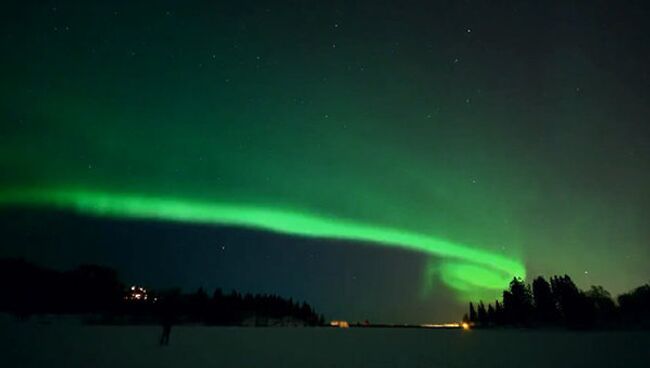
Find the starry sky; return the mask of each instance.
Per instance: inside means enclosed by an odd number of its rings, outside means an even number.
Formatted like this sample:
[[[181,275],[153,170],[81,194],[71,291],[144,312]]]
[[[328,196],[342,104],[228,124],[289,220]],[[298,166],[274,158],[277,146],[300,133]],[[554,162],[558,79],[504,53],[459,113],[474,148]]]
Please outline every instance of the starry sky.
[[[278,293],[311,302],[329,318],[394,322],[425,322],[458,319],[468,298],[494,298],[508,277],[570,273],[582,288],[598,283],[616,295],[650,280],[650,121],[650,21],[650,6],[643,1],[436,1],[421,2],[387,1],[160,1],[8,1],[0,17],[0,231],[3,235],[0,256],[22,256],[45,265],[64,268],[90,261],[118,268],[123,279],[156,287],[215,288]]]

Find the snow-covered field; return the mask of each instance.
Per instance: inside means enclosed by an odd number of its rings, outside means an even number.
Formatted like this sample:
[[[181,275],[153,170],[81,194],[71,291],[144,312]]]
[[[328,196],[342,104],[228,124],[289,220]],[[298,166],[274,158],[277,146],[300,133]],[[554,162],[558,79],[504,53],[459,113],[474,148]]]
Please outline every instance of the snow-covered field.
[[[650,332],[592,332],[586,333],[551,331],[477,331],[405,329],[259,328],[232,328],[189,326],[173,327],[170,346],[160,347],[157,343],[161,329],[154,326],[131,326],[119,327],[87,326],[69,321],[44,324],[33,321],[21,323],[3,317],[0,321],[0,366],[5,367],[266,367],[550,367],[650,367]]]

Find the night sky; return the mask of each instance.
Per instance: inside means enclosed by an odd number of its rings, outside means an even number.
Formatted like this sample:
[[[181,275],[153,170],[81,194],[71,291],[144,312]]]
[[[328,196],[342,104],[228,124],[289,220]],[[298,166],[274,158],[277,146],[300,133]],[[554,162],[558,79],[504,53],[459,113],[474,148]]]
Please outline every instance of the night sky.
[[[459,319],[469,298],[495,299],[513,276],[571,274],[579,286],[602,285],[615,295],[650,281],[650,21],[650,5],[645,1],[426,1],[203,1],[7,1],[0,16],[0,256],[21,256],[47,266],[67,268],[90,261],[115,267],[126,281],[154,287],[215,288],[274,293],[309,301],[329,318],[391,322],[427,322]]]

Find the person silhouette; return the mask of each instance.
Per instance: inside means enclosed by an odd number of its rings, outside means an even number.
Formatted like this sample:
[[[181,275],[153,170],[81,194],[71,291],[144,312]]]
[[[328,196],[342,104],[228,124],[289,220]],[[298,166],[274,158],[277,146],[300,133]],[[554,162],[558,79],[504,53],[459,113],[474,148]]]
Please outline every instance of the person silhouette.
[[[160,305],[160,320],[162,327],[162,333],[159,341],[161,346],[169,345],[172,327],[175,321],[175,308],[176,304],[173,297],[170,297],[163,300]]]
[[[162,325],[162,334],[160,340],[160,345],[169,345],[170,337],[172,326],[172,319],[166,316],[163,316]]]

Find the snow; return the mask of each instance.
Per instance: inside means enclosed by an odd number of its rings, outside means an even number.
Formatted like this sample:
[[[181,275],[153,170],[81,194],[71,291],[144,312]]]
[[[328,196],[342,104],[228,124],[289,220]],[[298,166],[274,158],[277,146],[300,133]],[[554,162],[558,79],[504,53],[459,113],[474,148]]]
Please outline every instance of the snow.
[[[4,367],[356,367],[614,367],[647,367],[650,360],[650,332],[584,332],[505,330],[474,330],[378,329],[290,328],[267,328],[175,326],[172,331],[170,345],[163,347],[156,345],[162,328],[155,326],[88,326],[66,320],[49,323],[37,319],[24,322],[0,318],[0,364]]]

